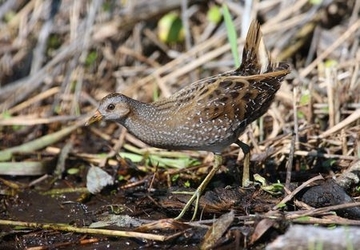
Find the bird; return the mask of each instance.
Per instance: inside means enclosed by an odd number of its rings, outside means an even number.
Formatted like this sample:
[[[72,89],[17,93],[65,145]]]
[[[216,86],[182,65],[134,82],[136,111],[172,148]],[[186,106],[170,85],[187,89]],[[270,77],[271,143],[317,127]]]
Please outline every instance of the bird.
[[[290,66],[285,62],[274,62],[265,46],[259,23],[256,19],[250,24],[244,45],[241,64],[238,68],[193,82],[167,98],[160,99],[151,103],[145,103],[119,93],[111,93],[104,97],[92,117],[84,125],[88,125],[101,120],[113,121],[122,125],[133,135],[150,146],[171,150],[189,150],[208,151],[214,153],[214,163],[212,168],[193,194],[180,213],[175,219],[181,219],[192,206],[196,199],[192,220],[196,217],[200,197],[207,185],[222,165],[222,152],[233,143],[238,144],[245,154],[249,154],[250,147],[238,139],[248,125],[266,113],[274,99],[276,93],[279,89],[285,76],[290,73]]]

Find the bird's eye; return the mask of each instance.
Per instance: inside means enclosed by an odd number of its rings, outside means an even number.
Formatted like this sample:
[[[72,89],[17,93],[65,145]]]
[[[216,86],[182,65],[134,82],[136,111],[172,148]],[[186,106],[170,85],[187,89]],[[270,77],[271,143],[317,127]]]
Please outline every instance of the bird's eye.
[[[108,108],[106,109],[110,111],[115,109],[115,105],[114,104],[110,104],[106,107]]]

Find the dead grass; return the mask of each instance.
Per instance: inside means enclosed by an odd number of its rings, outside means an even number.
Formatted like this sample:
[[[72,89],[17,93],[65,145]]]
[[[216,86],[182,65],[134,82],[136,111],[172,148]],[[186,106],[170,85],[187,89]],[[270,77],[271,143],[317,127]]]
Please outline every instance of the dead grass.
[[[149,150],[143,143],[113,124],[107,126],[83,128],[84,118],[89,116],[97,105],[97,101],[110,92],[119,92],[148,103],[156,98],[168,96],[177,90],[200,78],[220,73],[233,68],[233,62],[224,24],[213,25],[206,17],[208,8],[218,2],[190,1],[187,6],[181,6],[183,0],[166,1],[61,1],[58,6],[56,1],[15,1],[7,0],[0,5],[0,119],[0,164],[11,164],[0,166],[0,174],[16,176],[38,176],[57,173],[60,177],[76,162],[75,166],[94,164],[105,166],[118,166],[120,161],[115,159],[116,151],[129,152],[128,145],[135,147],[137,154],[147,156]],[[359,42],[360,36],[359,1],[323,1],[318,5],[311,5],[308,0],[292,1],[269,0],[256,2],[249,10],[237,2],[226,1],[241,38],[246,32],[245,28],[255,16],[261,21],[266,43],[274,58],[292,63],[292,72],[284,82],[275,102],[265,117],[251,127],[240,139],[252,146],[253,170],[262,173],[266,179],[274,182],[279,178],[283,183],[288,170],[288,186],[293,181],[303,182],[320,172],[326,177],[334,177],[340,175],[360,159],[360,81],[359,75],[360,57]],[[188,37],[187,43],[166,44],[159,40],[157,34],[157,22],[163,15],[172,11],[182,13],[186,20],[185,33]],[[164,169],[157,178],[170,187],[174,185],[170,177],[183,172],[184,181],[176,181],[181,184],[194,178],[194,173],[186,174],[185,170]],[[205,154],[194,152],[185,152],[189,157],[198,159],[201,166],[209,165]],[[242,156],[237,147],[233,147],[223,154],[230,160]],[[145,165],[137,165],[145,177],[153,176]],[[266,171],[269,161],[274,165],[275,177]],[[40,162],[34,167],[26,169],[26,162]],[[6,181],[0,185],[2,190],[12,189]],[[42,164],[50,158],[56,163],[46,167]],[[350,185],[349,194],[358,195],[354,185]],[[127,176],[124,186],[133,184],[131,177]],[[65,145],[71,145],[66,154],[60,154]],[[109,161],[100,158],[99,153],[106,153]],[[293,157],[292,169],[289,173],[289,157]],[[243,48],[243,38],[238,39],[239,48]],[[305,170],[310,173],[303,178],[299,175]]]

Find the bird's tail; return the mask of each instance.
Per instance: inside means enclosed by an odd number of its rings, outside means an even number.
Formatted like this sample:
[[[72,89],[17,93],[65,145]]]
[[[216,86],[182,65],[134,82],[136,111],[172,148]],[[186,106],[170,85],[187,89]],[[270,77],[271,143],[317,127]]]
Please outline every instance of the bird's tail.
[[[249,28],[245,42],[242,57],[242,61],[240,67],[236,70],[242,75],[255,75],[260,74],[277,71],[283,71],[281,70],[289,71],[289,65],[286,63],[274,63],[272,60],[269,52],[266,48],[263,40],[263,36],[260,29],[260,25],[257,20],[253,20]]]

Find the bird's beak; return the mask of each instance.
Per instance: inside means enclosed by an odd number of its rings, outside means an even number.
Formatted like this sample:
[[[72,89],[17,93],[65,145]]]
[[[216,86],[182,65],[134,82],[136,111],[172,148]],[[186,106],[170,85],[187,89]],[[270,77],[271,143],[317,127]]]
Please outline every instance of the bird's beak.
[[[87,126],[95,122],[101,121],[103,118],[103,117],[98,110],[97,110],[94,114],[85,124],[85,126]]]

